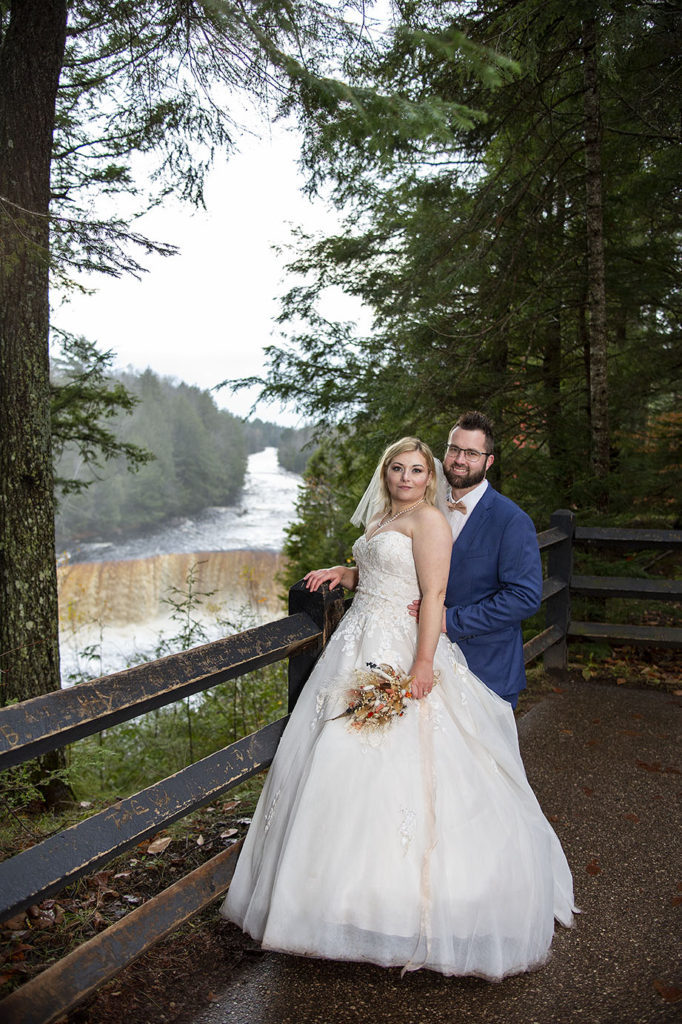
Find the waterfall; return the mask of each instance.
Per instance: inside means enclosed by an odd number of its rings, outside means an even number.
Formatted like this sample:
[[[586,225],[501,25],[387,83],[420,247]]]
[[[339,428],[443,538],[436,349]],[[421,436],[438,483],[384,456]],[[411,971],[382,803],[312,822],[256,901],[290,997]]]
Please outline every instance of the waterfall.
[[[170,637],[178,632],[167,598],[186,594],[188,573],[194,571],[193,591],[201,600],[193,611],[209,639],[275,618],[284,613],[281,589],[275,578],[283,565],[282,544],[286,525],[293,518],[300,477],[279,468],[276,449],[270,448],[250,456],[246,479],[238,507],[206,509],[197,519],[177,522],[139,538],[85,545],[58,565],[60,640],[63,684],[87,675],[103,675],[145,658],[154,650],[161,632]]]
[[[196,567],[196,593],[211,595],[202,599],[203,607],[253,605],[271,613],[282,607],[274,577],[283,564],[283,556],[278,552],[238,550],[158,555],[140,559],[75,563],[58,567],[60,626],[62,630],[100,626],[126,626],[166,617],[169,606],[164,602],[173,591],[185,591],[188,572]]]

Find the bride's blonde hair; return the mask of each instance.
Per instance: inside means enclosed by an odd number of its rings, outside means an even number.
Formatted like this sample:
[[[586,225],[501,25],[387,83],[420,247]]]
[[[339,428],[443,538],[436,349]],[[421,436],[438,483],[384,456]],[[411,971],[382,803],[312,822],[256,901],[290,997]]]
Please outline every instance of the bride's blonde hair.
[[[383,512],[389,511],[391,504],[391,500],[386,481],[388,467],[393,460],[403,453],[414,451],[420,452],[424,457],[430,476],[424,496],[427,504],[435,505],[438,482],[434,457],[429,446],[416,437],[407,436],[395,442],[387,448],[383,454],[379,464],[381,468],[379,487],[380,496],[383,502]]]

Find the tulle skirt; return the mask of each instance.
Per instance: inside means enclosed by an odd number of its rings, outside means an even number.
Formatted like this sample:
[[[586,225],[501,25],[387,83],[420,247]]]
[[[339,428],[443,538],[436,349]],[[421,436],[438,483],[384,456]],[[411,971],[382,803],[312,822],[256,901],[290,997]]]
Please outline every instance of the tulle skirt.
[[[404,715],[379,728],[354,730],[343,713],[353,669],[372,658],[359,632],[351,643],[342,630],[335,635],[306,686],[284,734],[263,790],[222,913],[269,949],[339,960],[364,961],[411,970],[426,967],[448,975],[476,975],[495,980],[542,965],[549,955],[555,919],[567,926],[573,922],[572,877],[561,846],[528,784],[519,751],[512,709],[473,675],[444,638],[439,645],[435,662],[440,680],[427,699],[409,702]],[[401,658],[409,666],[413,644]]]

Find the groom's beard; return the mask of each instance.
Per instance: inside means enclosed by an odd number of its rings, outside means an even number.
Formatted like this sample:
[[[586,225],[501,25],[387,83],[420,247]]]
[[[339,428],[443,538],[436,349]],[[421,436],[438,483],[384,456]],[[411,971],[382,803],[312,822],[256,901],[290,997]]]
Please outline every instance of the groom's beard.
[[[462,490],[470,488],[478,484],[485,478],[486,472],[486,464],[487,460],[485,460],[480,469],[468,469],[466,473],[460,474],[454,472],[452,466],[447,467],[443,467],[445,477],[452,488],[456,490]]]

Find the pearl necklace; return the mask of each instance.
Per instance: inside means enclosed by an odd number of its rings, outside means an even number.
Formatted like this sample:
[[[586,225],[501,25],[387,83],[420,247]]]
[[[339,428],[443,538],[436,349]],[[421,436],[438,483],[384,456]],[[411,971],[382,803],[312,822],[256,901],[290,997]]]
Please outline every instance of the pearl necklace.
[[[398,518],[410,512],[426,499],[423,497],[415,503],[407,508],[400,510],[388,519],[384,515],[378,525],[367,538],[369,540],[381,529],[385,526],[390,524]]]

